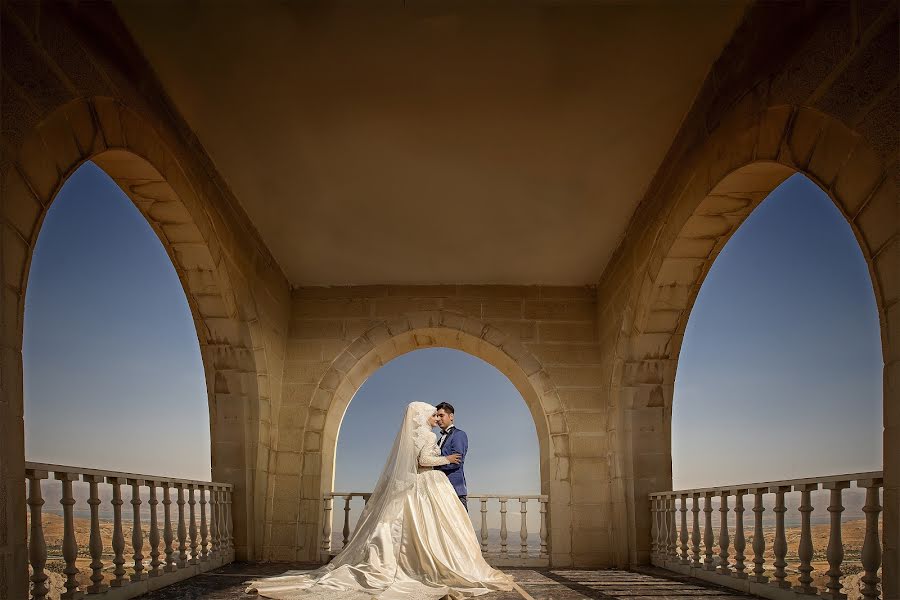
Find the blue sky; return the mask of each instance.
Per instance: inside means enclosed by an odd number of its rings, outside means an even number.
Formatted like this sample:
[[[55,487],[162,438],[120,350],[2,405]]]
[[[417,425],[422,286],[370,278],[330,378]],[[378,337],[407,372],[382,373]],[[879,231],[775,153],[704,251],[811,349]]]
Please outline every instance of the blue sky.
[[[383,459],[389,451],[406,405],[415,400],[433,403],[448,402],[455,407],[455,424],[467,433],[469,444],[465,467],[469,492],[540,494],[539,456],[534,422],[521,396],[506,376],[484,361],[461,351],[443,348],[418,350],[398,357],[377,371],[365,382],[349,405],[339,434],[335,481],[336,491],[366,491],[374,486],[383,465]]]
[[[795,175],[779,187],[751,214],[720,253],[700,291],[687,326],[677,372],[673,414],[673,477],[676,488],[717,485],[882,469],[882,356],[877,310],[867,266],[849,225],[824,193],[807,178]]]
[[[28,460],[164,475],[210,479],[209,415],[199,346],[185,295],[166,251],[141,214],[105,173],[89,162],[73,174],[50,209],[39,236],[29,276],[25,311],[24,360],[26,455]]]
[[[775,191],[745,223],[720,255],[702,288],[688,325],[677,377],[673,421],[673,470],[676,488],[881,468],[881,357],[876,307],[865,262],[846,222],[818,188],[802,177],[793,177]],[[203,479],[209,478],[209,421],[199,348],[185,296],[165,251],[139,212],[103,172],[89,162],[71,177],[47,216],[36,248],[26,301],[24,353],[26,454],[29,460]],[[402,407],[411,400],[448,401],[456,406],[458,424],[469,433],[471,445],[467,470],[471,491],[534,493],[539,489],[535,427],[521,397],[504,375],[475,357],[449,349],[432,349],[401,356],[375,373],[361,388],[345,415],[338,442],[336,486],[340,491],[370,489],[394,436]]]

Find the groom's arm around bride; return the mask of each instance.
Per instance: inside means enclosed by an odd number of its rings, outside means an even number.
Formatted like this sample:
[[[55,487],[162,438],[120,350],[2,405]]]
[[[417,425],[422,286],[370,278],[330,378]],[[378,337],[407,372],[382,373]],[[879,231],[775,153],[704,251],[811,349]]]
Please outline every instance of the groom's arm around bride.
[[[442,432],[440,444],[441,456],[448,456],[459,453],[460,457],[458,464],[441,465],[434,468],[444,472],[448,477],[463,505],[467,507],[467,489],[464,468],[465,459],[468,447],[468,440],[465,432],[455,427],[454,422],[454,408],[449,403],[439,403],[437,407],[437,415]]]

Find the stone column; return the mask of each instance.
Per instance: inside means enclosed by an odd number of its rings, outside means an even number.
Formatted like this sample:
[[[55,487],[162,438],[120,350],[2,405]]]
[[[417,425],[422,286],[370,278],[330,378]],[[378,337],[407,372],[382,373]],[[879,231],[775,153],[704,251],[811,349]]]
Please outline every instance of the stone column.
[[[29,565],[26,537],[26,512],[24,434],[22,380],[21,323],[8,322],[4,319],[2,323],[2,336],[0,340],[0,362],[3,366],[0,390],[0,515],[4,516],[4,530],[0,537],[0,597],[27,598],[29,593],[29,580],[26,575]],[[4,316],[20,314],[20,297],[16,290],[6,286],[0,293],[0,313]],[[17,236],[6,226],[0,228],[0,242],[5,242],[8,236]],[[4,264],[0,264],[0,274],[5,270]],[[0,203],[3,196],[0,192]]]

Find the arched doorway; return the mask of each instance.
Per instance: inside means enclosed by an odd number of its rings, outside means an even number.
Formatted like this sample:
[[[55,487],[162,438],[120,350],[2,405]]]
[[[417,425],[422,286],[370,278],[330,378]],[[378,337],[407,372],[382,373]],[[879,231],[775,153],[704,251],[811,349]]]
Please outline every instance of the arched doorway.
[[[308,449],[302,454],[301,498],[310,500],[301,502],[298,535],[305,536],[296,543],[297,552],[314,552],[310,559],[318,559],[322,547],[324,519],[322,501],[334,491],[335,453],[340,425],[351,399],[360,387],[375,371],[395,358],[418,349],[439,347],[458,350],[485,361],[507,377],[524,400],[537,434],[540,463],[540,493],[549,497],[547,523],[551,540],[546,551],[551,553],[552,537],[557,534],[567,541],[571,535],[569,520],[567,424],[545,408],[543,403],[555,397],[556,391],[546,373],[540,372],[540,365],[519,345],[514,345],[501,336],[478,337],[462,328],[470,321],[456,314],[435,312],[426,316],[430,326],[413,326],[412,320],[422,321],[423,314],[391,320],[390,324],[377,322],[353,342],[348,342],[345,351],[332,361],[312,391],[316,408],[309,411],[303,436]],[[488,325],[472,320],[470,324],[478,331],[493,331]],[[502,344],[516,350],[515,358],[506,352]],[[561,497],[559,504],[554,504],[553,497]],[[554,523],[562,523],[556,532]]]
[[[539,453],[534,422],[519,392],[508,378],[486,362],[465,352],[446,348],[426,348],[398,356],[373,373],[363,384],[350,403],[341,423],[336,452],[334,492],[365,492],[374,486],[398,425],[397,416],[402,415],[408,402],[421,398],[434,404],[444,400],[456,408],[456,425],[467,433],[469,440],[466,474],[470,496],[469,513],[475,529],[481,534],[481,495],[502,495],[508,515],[506,524],[500,522],[500,498],[485,498],[489,557],[499,556],[503,543],[516,555],[520,555],[521,497],[540,495]],[[540,557],[540,505],[533,501],[526,503],[527,542],[530,556]],[[339,501],[333,519],[333,549],[341,548],[344,513]],[[354,497],[347,515],[352,530],[363,503],[361,497]],[[502,541],[499,533],[504,526],[507,530]]]
[[[423,347],[442,347],[465,352],[486,362],[506,376],[521,395],[532,417],[538,437],[541,479],[541,489],[545,491],[549,479],[546,469],[552,443],[539,396],[531,383],[513,359],[485,340],[448,328],[414,330],[390,339],[373,349],[351,367],[346,376],[337,385],[333,395],[334,399],[328,411],[323,429],[323,453],[324,465],[323,488],[333,488],[334,472],[334,461],[337,437],[341,423],[352,398],[358,391],[360,386],[379,368],[397,357]]]

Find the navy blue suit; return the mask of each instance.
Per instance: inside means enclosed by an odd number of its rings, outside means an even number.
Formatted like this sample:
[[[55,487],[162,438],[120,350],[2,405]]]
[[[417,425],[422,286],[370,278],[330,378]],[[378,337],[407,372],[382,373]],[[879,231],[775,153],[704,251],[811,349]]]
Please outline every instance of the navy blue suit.
[[[457,494],[460,498],[464,505],[466,505],[467,489],[464,470],[464,464],[468,446],[468,441],[466,433],[454,426],[448,433],[441,450],[441,456],[448,456],[454,454],[460,454],[460,464],[448,464],[435,467],[435,469],[441,470],[447,475]]]

